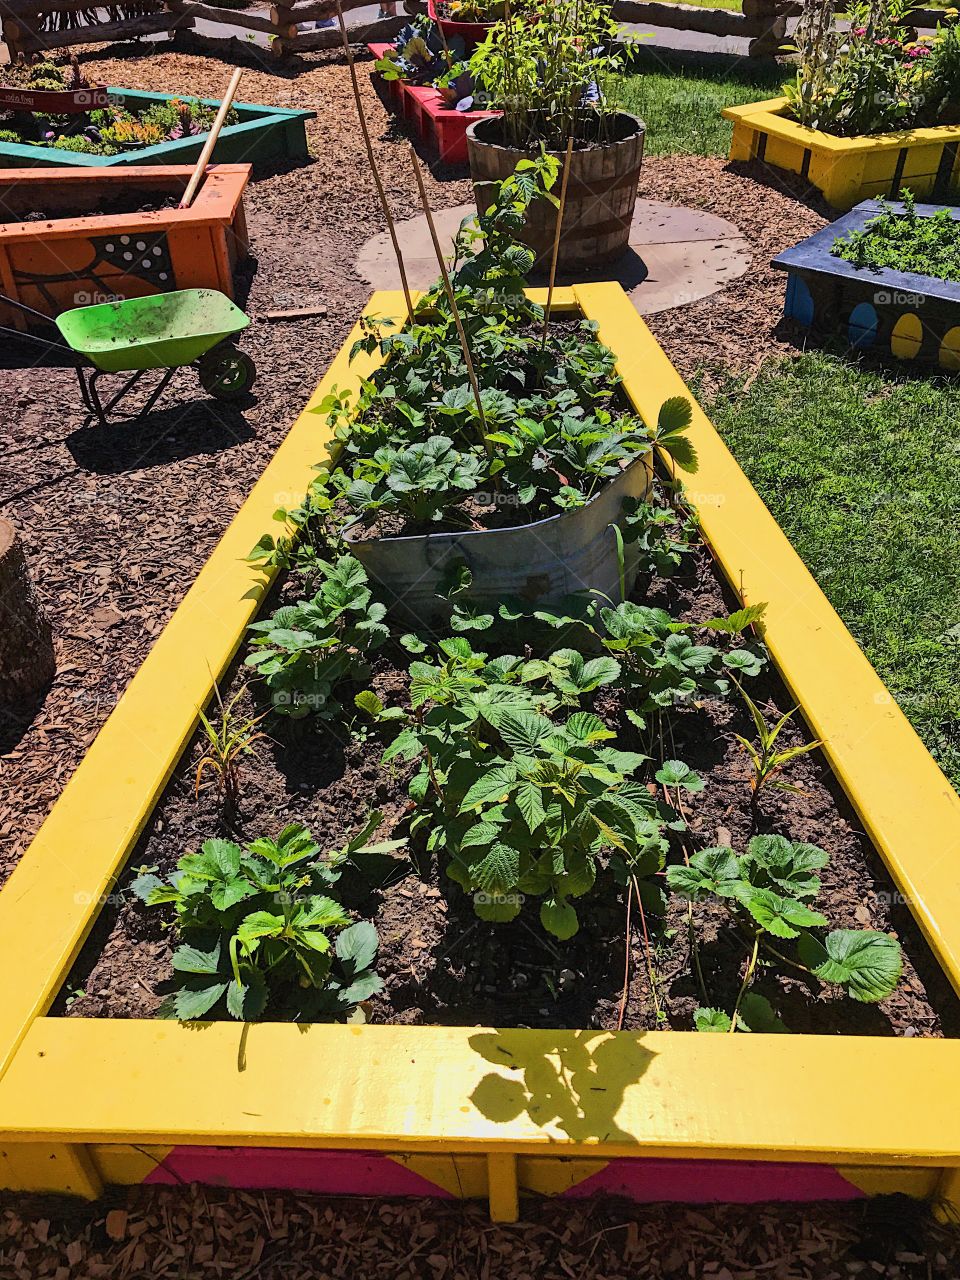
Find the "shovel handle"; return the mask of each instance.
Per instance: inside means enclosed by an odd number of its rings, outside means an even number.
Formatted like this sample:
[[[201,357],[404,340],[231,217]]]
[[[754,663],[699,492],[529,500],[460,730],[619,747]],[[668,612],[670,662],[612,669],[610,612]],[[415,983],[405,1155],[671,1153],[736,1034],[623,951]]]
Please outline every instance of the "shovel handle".
[[[215,145],[233,101],[244,69],[238,66],[234,72],[204,146],[179,205],[180,210],[190,207],[213,152]]]

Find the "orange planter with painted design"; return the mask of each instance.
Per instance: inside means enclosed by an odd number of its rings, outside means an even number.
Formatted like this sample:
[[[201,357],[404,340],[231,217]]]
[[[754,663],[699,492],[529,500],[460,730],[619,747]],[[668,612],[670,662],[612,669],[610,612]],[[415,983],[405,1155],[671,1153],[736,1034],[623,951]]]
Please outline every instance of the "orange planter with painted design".
[[[210,167],[189,210],[176,207],[191,176],[193,166],[125,167],[94,172],[87,168],[68,169],[0,170],[0,293],[51,317],[73,307],[194,287],[213,288],[234,297],[233,272],[248,251],[243,195],[252,170],[249,164],[223,164]],[[23,327],[27,322],[21,312],[0,306],[0,323]]]

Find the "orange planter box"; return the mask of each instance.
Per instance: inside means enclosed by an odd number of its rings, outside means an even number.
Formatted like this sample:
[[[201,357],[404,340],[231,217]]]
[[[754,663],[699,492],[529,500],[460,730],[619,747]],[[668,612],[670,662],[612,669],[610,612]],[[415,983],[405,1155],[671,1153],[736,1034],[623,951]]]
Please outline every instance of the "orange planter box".
[[[114,200],[131,195],[161,204],[166,197],[181,198],[194,166],[122,167],[92,172],[89,168],[0,170],[0,210],[5,218],[64,209],[63,218],[0,222],[0,293],[51,317],[73,307],[194,287],[214,288],[233,298],[233,270],[248,251],[242,195],[252,172],[249,164],[223,164],[210,167],[190,208],[124,213],[100,212]],[[29,322],[20,311],[0,305],[0,322],[23,328]]]

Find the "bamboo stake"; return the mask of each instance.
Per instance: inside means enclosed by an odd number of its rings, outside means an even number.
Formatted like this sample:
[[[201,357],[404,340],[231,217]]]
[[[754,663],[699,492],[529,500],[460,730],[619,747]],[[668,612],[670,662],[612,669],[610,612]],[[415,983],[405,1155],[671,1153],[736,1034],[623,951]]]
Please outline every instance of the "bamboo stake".
[[[486,433],[486,425],[479,386],[461,318],[457,305],[425,189],[416,151],[412,144],[408,144],[410,158],[441,273],[444,287],[458,333],[482,429]]]
[[[565,156],[555,233],[552,250],[547,302],[545,311],[541,350],[545,348],[547,340],[561,236],[561,231],[566,199],[569,174],[572,158],[573,136],[568,138]]]
[[[443,28],[439,19],[437,19],[436,24],[443,46],[448,67],[448,69],[452,69],[453,65],[453,61],[451,51]]]
[[[413,324],[413,306],[403,259],[387,197],[380,177],[365,116],[354,62],[345,24],[340,0],[337,0],[336,7],[342,40],[351,80],[353,92],[369,163],[380,202],[385,216],[392,245],[397,261],[409,322]]]
[[[212,155],[214,148],[231,106],[244,70],[238,66],[234,71],[226,92],[187,186],[179,205],[180,210],[189,208]]]

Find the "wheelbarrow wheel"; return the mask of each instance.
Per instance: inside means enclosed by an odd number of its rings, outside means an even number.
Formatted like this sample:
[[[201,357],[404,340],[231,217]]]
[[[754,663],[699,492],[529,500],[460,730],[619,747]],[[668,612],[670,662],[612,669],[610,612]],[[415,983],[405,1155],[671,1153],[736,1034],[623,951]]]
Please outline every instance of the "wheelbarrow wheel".
[[[245,395],[254,384],[256,377],[255,364],[249,355],[232,346],[214,348],[202,357],[198,366],[198,374],[201,385],[210,395],[223,400],[235,400]]]

